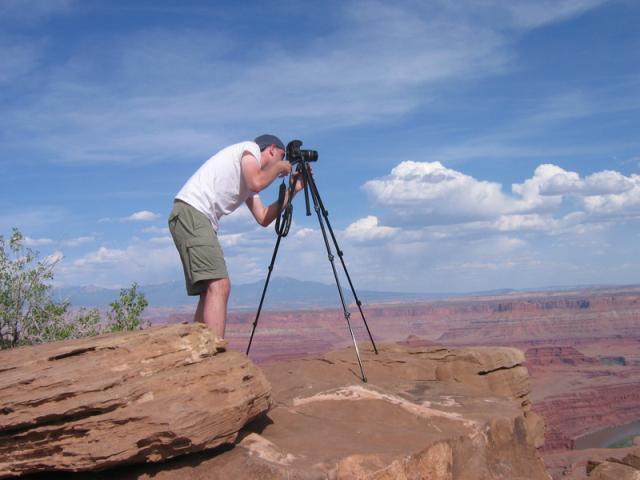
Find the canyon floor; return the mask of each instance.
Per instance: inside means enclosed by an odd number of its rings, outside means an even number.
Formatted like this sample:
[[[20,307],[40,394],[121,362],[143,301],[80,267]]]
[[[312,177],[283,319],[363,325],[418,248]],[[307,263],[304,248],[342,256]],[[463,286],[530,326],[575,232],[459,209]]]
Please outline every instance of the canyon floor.
[[[363,305],[363,312],[376,342],[407,341],[414,344],[453,346],[515,346],[525,352],[532,386],[532,408],[546,420],[546,438],[542,454],[550,473],[557,479],[583,478],[588,458],[605,458],[615,452],[610,449],[576,450],[576,440],[587,433],[640,420],[640,286],[629,287],[567,290],[464,298],[415,303],[389,303],[381,305]],[[261,314],[250,357],[264,365],[317,352],[325,352],[349,345],[351,341],[343,312],[337,309],[280,312],[266,311]],[[245,351],[255,312],[230,312],[227,330],[230,347]],[[370,348],[370,341],[356,305],[349,308],[356,337],[361,348]],[[161,320],[170,322],[190,320],[190,313],[175,313]]]

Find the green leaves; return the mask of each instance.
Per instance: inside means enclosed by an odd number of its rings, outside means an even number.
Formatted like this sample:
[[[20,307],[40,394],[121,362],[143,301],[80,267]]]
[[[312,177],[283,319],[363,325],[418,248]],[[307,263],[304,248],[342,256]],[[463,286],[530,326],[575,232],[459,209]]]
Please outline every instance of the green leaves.
[[[60,258],[39,259],[39,253],[25,246],[24,237],[15,227],[8,242],[0,235],[0,349],[67,339],[78,338],[110,332],[140,329],[149,325],[141,320],[141,316],[148,303],[143,293],[138,291],[138,286],[135,282],[130,288],[121,290],[119,298],[112,303],[105,324],[98,309],[81,309],[72,314],[70,303],[66,300],[57,302],[52,299],[50,281],[54,278],[53,271]]]
[[[121,289],[119,299],[111,303],[111,311],[108,315],[109,322],[108,326],[108,330],[112,332],[136,330],[143,328],[141,318],[141,314],[148,305],[148,303],[143,293],[139,292],[137,283],[134,283],[129,289]]]
[[[38,253],[24,246],[24,236],[14,227],[7,246],[4,236],[0,236],[0,348],[7,348],[25,344],[40,343],[40,336],[45,332],[44,325],[60,323],[68,308],[68,302],[55,303],[50,296],[50,287],[46,282],[53,278],[53,269],[58,260],[38,260]]]

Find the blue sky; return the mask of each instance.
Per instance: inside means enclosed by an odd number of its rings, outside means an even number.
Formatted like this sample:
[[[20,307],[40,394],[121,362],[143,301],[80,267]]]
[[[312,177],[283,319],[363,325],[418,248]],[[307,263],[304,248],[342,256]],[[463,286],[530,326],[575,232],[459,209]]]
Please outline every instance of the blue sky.
[[[401,1],[273,2],[0,0],[0,233],[6,235],[17,226],[42,255],[58,259],[56,283],[66,285],[126,286],[134,281],[144,284],[182,279],[181,268],[165,224],[174,195],[200,164],[222,147],[266,132],[278,134],[285,142],[297,137],[321,154],[314,173],[357,288],[435,292],[540,287],[551,285],[638,283],[640,227],[640,5],[634,1],[573,0]],[[244,207],[221,222],[220,234],[233,284],[263,280],[276,238],[272,228],[257,227]],[[295,201],[294,226],[281,247],[274,274],[330,282],[332,276],[315,217],[306,217],[302,197]],[[276,198],[276,185],[261,195],[266,202]]]

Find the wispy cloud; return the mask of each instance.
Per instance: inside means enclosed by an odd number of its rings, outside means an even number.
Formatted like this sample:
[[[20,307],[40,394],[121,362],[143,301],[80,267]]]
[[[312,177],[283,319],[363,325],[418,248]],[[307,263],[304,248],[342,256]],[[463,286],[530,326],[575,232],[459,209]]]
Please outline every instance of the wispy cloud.
[[[18,81],[23,78],[35,68],[42,48],[38,43],[26,38],[15,36],[9,36],[0,34],[0,55],[3,59],[0,63],[0,85],[5,85],[11,82]]]
[[[44,228],[59,224],[64,221],[68,214],[66,210],[61,208],[44,205],[44,206],[33,207],[24,209],[18,208],[13,208],[11,213],[0,213],[0,232],[10,232],[11,228],[17,228],[24,233],[25,232],[33,233],[42,231]]]
[[[49,0],[45,1],[37,0],[3,0],[0,4],[0,20],[23,21],[31,22],[54,15],[69,12],[75,1],[73,0]]]
[[[150,162],[205,154],[210,145],[253,134],[258,126],[268,119],[274,128],[285,128],[294,121],[298,129],[332,129],[338,126],[364,124],[393,118],[424,105],[446,83],[496,75],[508,69],[513,55],[508,38],[501,31],[507,23],[515,24],[520,28],[531,28],[581,13],[601,3],[568,1],[545,3],[545,8],[530,8],[523,1],[511,6],[490,2],[474,9],[486,13],[473,18],[460,15],[439,1],[424,5],[376,2],[344,2],[334,12],[335,27],[300,45],[272,37],[266,40],[261,57],[247,54],[242,40],[233,32],[223,33],[193,30],[144,30],[114,38],[102,38],[74,47],[63,64],[37,71],[43,88],[30,101],[8,112],[0,123],[16,137],[36,138],[30,149],[58,162]],[[110,55],[101,55],[103,42],[111,43]],[[489,21],[496,9],[505,13],[497,21]],[[11,58],[33,57],[44,52],[19,55],[17,51]],[[12,66],[13,76],[30,65]],[[246,111],[253,112],[248,121]]]
[[[53,239],[47,238],[32,238],[28,236],[25,236],[24,241],[25,245],[31,247],[39,247],[46,246],[57,245],[65,247],[76,247],[94,242],[96,237],[90,236],[85,236],[57,241]]]
[[[25,245],[30,246],[28,247],[39,246],[50,245],[54,243],[55,242],[51,239],[47,238],[40,238],[36,239],[26,236],[24,240]]]
[[[497,0],[491,0],[480,2],[472,0],[464,0],[455,2],[441,2],[442,8],[447,10],[450,14],[465,18],[472,18],[481,23],[491,25],[499,25],[505,28],[528,30],[567,20],[606,4],[610,0],[539,0],[532,2],[525,0],[513,0],[509,1]],[[424,2],[422,8],[429,9],[432,4]]]
[[[348,205],[359,193],[355,187],[337,217],[340,227],[336,232],[358,286],[389,289],[470,289],[484,285],[536,285],[573,271],[576,279],[593,267],[590,257],[601,251],[611,265],[638,246],[629,243],[621,225],[635,222],[640,214],[638,179],[631,172],[638,162],[636,143],[616,127],[635,123],[632,117],[640,109],[638,76],[627,69],[613,70],[613,81],[573,81],[574,74],[557,79],[547,51],[541,54],[531,32],[593,11],[606,2],[590,0],[415,2],[352,1],[334,2],[331,9],[282,1],[252,6],[275,20],[273,29],[261,31],[260,48],[255,48],[253,23],[211,30],[189,22],[193,15],[241,19],[244,9],[188,3],[177,8],[152,2],[136,5],[90,2],[8,0],[0,3],[0,79],[3,114],[0,118],[0,178],[32,178],[15,174],[24,164],[65,163],[48,167],[59,170],[126,168],[129,172],[156,162],[176,163],[203,160],[216,147],[270,130],[282,135],[311,136],[344,145],[340,135],[355,135],[349,139],[385,142],[390,149],[405,149],[418,162],[402,162],[366,147],[357,150],[369,163],[357,175],[357,183],[365,183],[371,204]],[[181,266],[168,231],[158,198],[166,195],[107,182],[114,208],[132,208],[104,213],[103,230],[60,241],[59,226],[70,219],[69,212],[48,206],[74,193],[54,194],[32,207],[20,197],[0,215],[2,233],[17,225],[43,250],[64,250],[59,279],[68,284],[125,285],[134,280],[144,283],[182,278]],[[223,221],[220,239],[234,284],[264,278],[275,240],[273,229],[260,228],[245,207]],[[295,223],[280,251],[275,274],[333,281],[322,238],[314,223]],[[124,31],[88,27],[95,18],[118,17],[124,13],[137,28]],[[52,36],[48,21],[55,15],[66,15],[64,22],[87,21],[87,27]],[[290,25],[312,17],[319,27],[292,33]],[[182,14],[184,28],[147,19]],[[78,203],[71,206],[75,223],[92,217]],[[597,139],[586,138],[601,125],[614,133]],[[548,28],[551,43],[568,37],[552,37],[558,29],[568,36],[575,24],[563,29]],[[165,189],[168,174],[156,171],[159,182],[147,188]],[[604,163],[616,154],[621,158],[614,166]],[[43,196],[51,193],[42,174]],[[521,55],[523,46],[536,60]],[[612,149],[626,141],[628,149]],[[139,235],[126,241],[121,235]],[[373,170],[376,178],[364,179]]]
[[[570,0],[566,1],[544,0],[540,0],[533,2],[525,0],[500,2],[499,3],[509,14],[515,26],[528,29],[562,21],[568,19],[605,4],[609,0]]]
[[[152,226],[151,227],[147,227],[142,230],[144,233],[157,234],[161,234],[165,235],[169,234],[169,230],[168,227],[164,227]]]
[[[61,242],[62,246],[69,247],[76,247],[92,243],[97,239],[93,236],[83,236],[75,238],[67,239]]]

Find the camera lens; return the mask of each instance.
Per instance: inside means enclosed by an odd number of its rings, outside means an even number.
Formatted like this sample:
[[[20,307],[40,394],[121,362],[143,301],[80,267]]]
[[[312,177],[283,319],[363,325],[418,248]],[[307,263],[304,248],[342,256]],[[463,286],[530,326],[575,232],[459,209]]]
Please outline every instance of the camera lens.
[[[318,160],[318,152],[314,150],[301,150],[300,152],[302,157],[304,161],[312,162]]]

